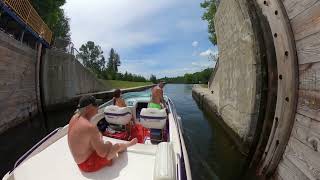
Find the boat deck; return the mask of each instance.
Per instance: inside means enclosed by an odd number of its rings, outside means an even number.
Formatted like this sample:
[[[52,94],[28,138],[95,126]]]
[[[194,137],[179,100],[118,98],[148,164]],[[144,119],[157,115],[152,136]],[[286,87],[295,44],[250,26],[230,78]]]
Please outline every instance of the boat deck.
[[[94,173],[87,173],[81,172],[74,161],[69,149],[67,141],[67,136],[64,136],[46,149],[32,157],[14,170],[13,175],[8,179],[15,180],[33,180],[37,179],[58,180],[56,179],[83,180],[91,179],[100,180],[106,180],[111,179],[115,180],[132,179],[132,180],[153,179],[155,157],[157,146],[144,144],[137,144],[127,149],[127,152],[120,153],[118,157],[113,160],[113,165],[109,167],[106,167]],[[104,141],[111,141],[112,143],[123,142],[123,141],[106,137],[104,137]]]

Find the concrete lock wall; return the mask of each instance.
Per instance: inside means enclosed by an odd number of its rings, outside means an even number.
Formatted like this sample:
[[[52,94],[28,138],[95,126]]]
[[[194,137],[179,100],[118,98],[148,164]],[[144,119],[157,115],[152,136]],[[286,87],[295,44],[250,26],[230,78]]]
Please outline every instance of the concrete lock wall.
[[[223,0],[220,3],[216,16],[215,22],[219,51],[219,67],[216,71],[215,75],[210,83],[210,89],[212,93],[210,98],[214,104],[215,111],[220,115],[226,124],[240,137],[243,142],[250,144],[252,140],[258,116],[258,104],[260,100],[260,87],[258,81],[261,75],[260,66],[261,66],[259,54],[258,42],[249,13],[249,8],[245,0]]]
[[[54,105],[60,104],[67,103],[72,99],[82,94],[104,91],[108,89],[105,85],[96,78],[96,76],[87,69],[79,62],[75,58],[73,55],[62,52],[58,50],[51,49],[46,51],[44,61],[42,66],[43,70],[43,87],[44,105],[48,107]]]
[[[20,123],[34,115],[38,112],[37,104],[36,91],[36,62],[37,52],[34,50],[24,45],[20,42],[0,31],[0,82],[0,133]]]

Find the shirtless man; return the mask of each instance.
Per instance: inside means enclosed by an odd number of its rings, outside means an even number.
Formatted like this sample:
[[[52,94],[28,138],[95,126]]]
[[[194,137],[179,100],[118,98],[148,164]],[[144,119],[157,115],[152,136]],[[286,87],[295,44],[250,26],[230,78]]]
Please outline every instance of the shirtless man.
[[[161,103],[166,109],[166,105],[163,97],[163,91],[164,83],[161,81],[159,84],[152,89],[152,97],[151,101],[148,105],[148,108],[153,108],[162,109]]]
[[[82,171],[89,172],[93,172],[98,170],[106,166],[110,166],[112,163],[112,159],[117,156],[117,153],[125,151],[127,147],[131,146],[137,143],[137,139],[133,139],[133,140],[127,143],[115,144],[114,145],[110,142],[104,142],[100,133],[97,127],[90,123],[90,119],[98,113],[98,107],[93,96],[85,96],[80,99],[78,107],[79,108],[79,112],[71,118],[69,123],[68,136],[68,143],[69,147],[74,159],[78,166]]]

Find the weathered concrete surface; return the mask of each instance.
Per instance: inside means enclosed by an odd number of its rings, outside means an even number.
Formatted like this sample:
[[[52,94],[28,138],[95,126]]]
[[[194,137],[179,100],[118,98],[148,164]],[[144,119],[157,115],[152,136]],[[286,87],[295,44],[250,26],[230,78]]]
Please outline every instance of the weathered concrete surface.
[[[87,69],[80,63],[76,60],[74,56],[57,50],[47,50],[44,60],[42,65],[43,71],[42,75],[43,79],[42,83],[44,99],[44,105],[47,107],[59,104],[67,103],[73,99],[81,94],[91,93],[103,91],[110,89],[97,79],[95,75]]]
[[[12,127],[35,115],[38,111],[36,95],[36,60],[37,52],[34,50],[22,44],[18,41],[10,37],[6,34],[0,31],[0,100],[0,134],[7,129]]]
[[[243,142],[249,144],[252,142],[258,117],[258,103],[260,98],[259,91],[260,91],[258,83],[261,73],[259,67],[262,65],[260,64],[259,49],[257,43],[257,35],[254,30],[250,15],[250,8],[246,0],[225,0],[220,3],[216,16],[215,22],[219,51],[219,66],[214,77],[213,76],[209,89],[214,92],[204,98],[209,98],[213,104],[212,107],[231,129],[241,138]]]
[[[228,124],[224,121],[217,111],[217,105],[216,107],[214,96],[212,96],[212,92],[207,88],[202,87],[198,85],[194,85],[192,91],[192,95],[195,100],[200,108],[204,111],[210,115],[218,116],[220,119],[215,118],[218,122],[224,129],[225,131],[237,146],[238,149],[242,154],[247,155],[249,151],[249,148],[247,144],[244,144],[242,140],[238,134],[230,128]]]

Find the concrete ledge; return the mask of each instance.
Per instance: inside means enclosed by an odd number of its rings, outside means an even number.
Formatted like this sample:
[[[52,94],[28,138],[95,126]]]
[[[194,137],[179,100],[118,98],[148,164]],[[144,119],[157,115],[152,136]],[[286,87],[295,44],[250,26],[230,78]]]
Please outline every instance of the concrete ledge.
[[[224,121],[222,117],[212,96],[212,92],[207,88],[202,87],[198,85],[194,85],[192,91],[192,95],[194,99],[197,103],[200,108],[211,117],[215,117],[215,119],[223,128],[229,136],[234,142],[237,146],[238,150],[244,155],[248,155],[249,151],[249,143],[244,141],[237,133],[237,130],[234,129],[229,126],[227,122]]]
[[[76,107],[80,98],[83,96],[87,95],[91,95],[97,98],[97,99],[101,99],[104,101],[110,100],[113,96],[113,94],[114,90],[110,90],[108,91],[104,91],[91,93],[81,94],[78,95],[65,101],[66,102],[57,103],[50,105],[45,108],[47,110],[45,111],[57,110],[67,108],[71,108]],[[142,86],[130,88],[121,89],[122,92],[124,93],[133,92],[137,92],[145,90],[155,86],[155,84],[152,85]]]

